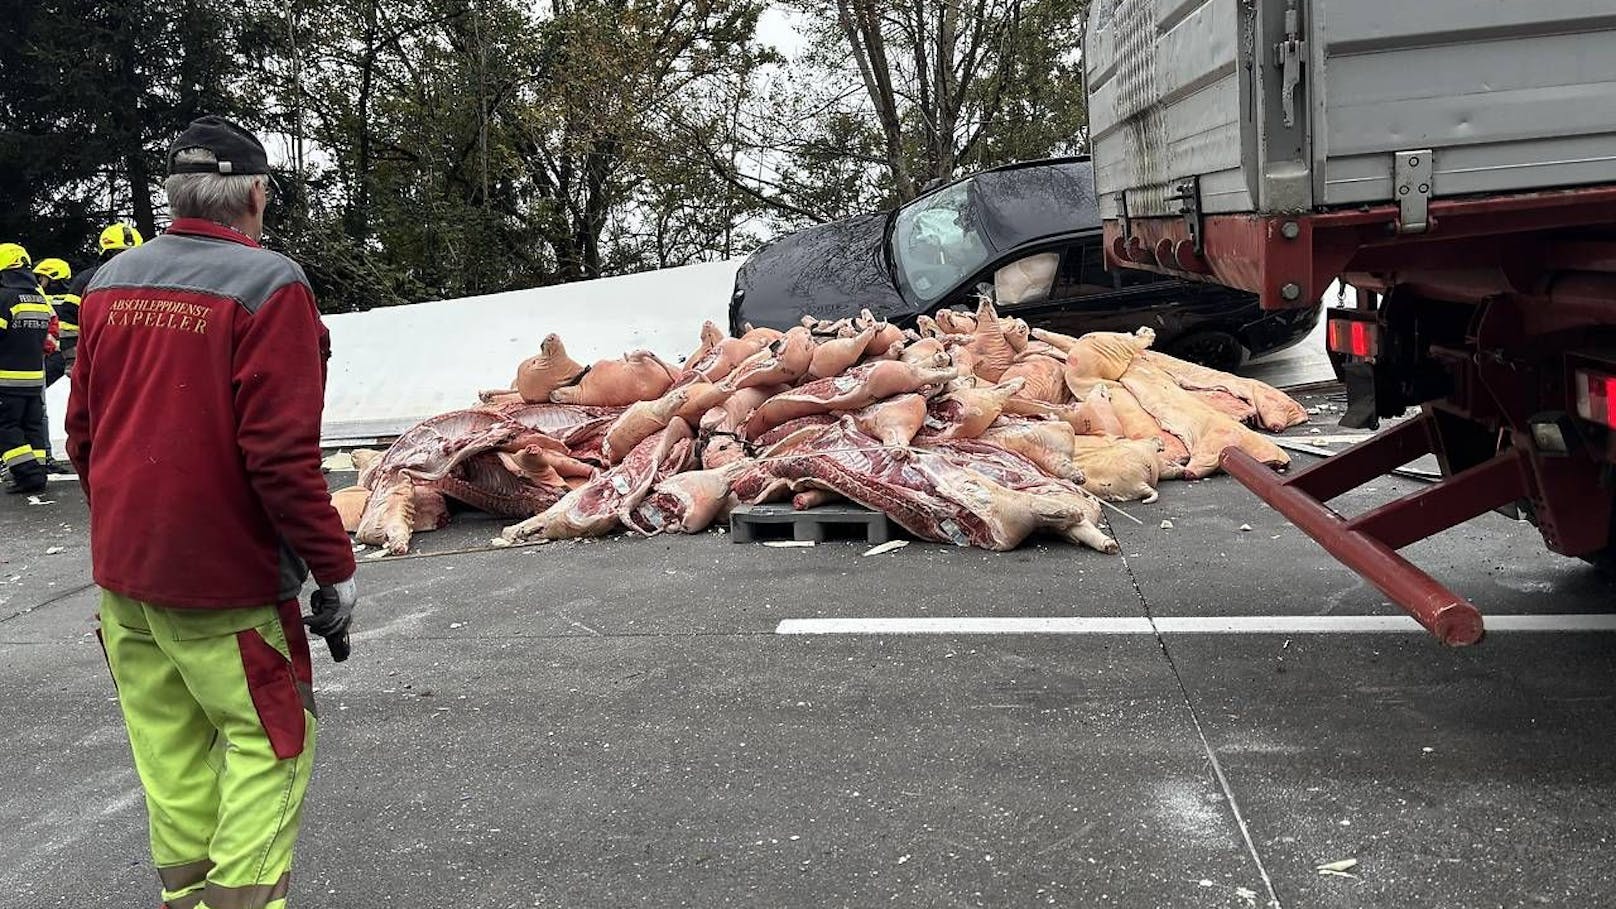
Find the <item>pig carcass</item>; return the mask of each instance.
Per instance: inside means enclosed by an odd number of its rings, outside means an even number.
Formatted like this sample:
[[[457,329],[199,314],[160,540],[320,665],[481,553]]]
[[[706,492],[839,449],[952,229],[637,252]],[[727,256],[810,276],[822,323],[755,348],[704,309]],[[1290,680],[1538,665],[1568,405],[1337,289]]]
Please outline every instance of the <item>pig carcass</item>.
[[[555,403],[615,406],[625,406],[661,395],[679,378],[679,374],[649,351],[635,350],[615,359],[597,361],[572,383],[555,389],[549,399]]]
[[[1254,411],[1257,422],[1267,430],[1276,432],[1308,422],[1307,410],[1288,395],[1263,382],[1215,370],[1154,351],[1147,351],[1142,355],[1145,361],[1173,378],[1181,387],[1191,391],[1224,392],[1245,403]]]
[[[536,538],[553,539],[599,536],[611,531],[637,507],[657,481],[681,472],[692,458],[693,435],[689,426],[676,418],[664,429],[640,442],[621,463],[567,494],[540,514],[504,529],[501,537],[512,542]]]
[[[924,368],[896,360],[884,360],[857,367],[842,375],[810,382],[771,398],[757,408],[743,426],[741,435],[746,438],[756,438],[769,429],[787,421],[812,414],[860,409],[880,400],[938,385],[954,377],[954,370]]]
[[[520,363],[510,389],[483,392],[479,395],[485,403],[503,403],[517,400],[531,403],[549,401],[552,392],[575,381],[586,369],[569,357],[559,336],[551,332],[541,342],[539,354]]]
[[[1179,386],[1170,376],[1151,364],[1142,360],[1134,362],[1122,376],[1122,385],[1137,399],[1138,403],[1170,433],[1183,441],[1191,455],[1184,472],[1186,478],[1203,478],[1216,472],[1220,468],[1222,452],[1228,447],[1238,448],[1262,463],[1277,467],[1288,466],[1289,458],[1282,449]]]
[[[1024,492],[1000,485],[979,472],[962,467],[935,452],[917,448],[900,457],[874,439],[858,431],[852,418],[846,418],[819,431],[812,443],[775,457],[769,468],[775,476],[834,491],[851,500],[882,511],[912,533],[925,539],[997,550],[1013,549],[1038,530],[1050,531],[1082,545],[1110,552],[1117,547],[1097,526],[1098,505],[1085,495],[1057,496]]]
[[[1074,395],[1081,399],[1080,388],[1085,382],[1096,379],[1118,380],[1128,368],[1154,341],[1155,332],[1146,326],[1131,334],[1112,332],[1091,332],[1077,339],[1067,348],[1065,378]]]
[[[726,516],[730,506],[730,493],[733,482],[749,465],[743,460],[738,460],[718,468],[681,473],[661,479],[625,519],[625,524],[647,535],[663,532],[693,534],[704,530],[716,520]]]

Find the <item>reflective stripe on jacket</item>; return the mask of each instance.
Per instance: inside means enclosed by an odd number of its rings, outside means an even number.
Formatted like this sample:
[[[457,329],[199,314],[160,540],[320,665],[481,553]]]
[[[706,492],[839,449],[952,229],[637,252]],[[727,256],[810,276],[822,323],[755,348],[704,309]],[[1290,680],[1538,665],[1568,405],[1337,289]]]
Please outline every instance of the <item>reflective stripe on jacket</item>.
[[[7,269],[0,272],[0,391],[24,391],[44,387],[44,352],[54,311],[40,291],[32,275],[24,269]]]

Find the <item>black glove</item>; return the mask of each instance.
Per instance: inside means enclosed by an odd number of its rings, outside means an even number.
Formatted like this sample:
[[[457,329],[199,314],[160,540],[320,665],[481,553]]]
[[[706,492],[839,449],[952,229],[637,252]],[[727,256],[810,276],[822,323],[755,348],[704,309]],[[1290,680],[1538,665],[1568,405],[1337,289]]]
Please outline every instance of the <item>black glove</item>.
[[[310,603],[312,614],[303,618],[304,622],[311,632],[324,638],[345,637],[351,623],[353,610],[357,601],[357,591],[354,579],[350,578],[332,585],[319,587],[311,596]]]

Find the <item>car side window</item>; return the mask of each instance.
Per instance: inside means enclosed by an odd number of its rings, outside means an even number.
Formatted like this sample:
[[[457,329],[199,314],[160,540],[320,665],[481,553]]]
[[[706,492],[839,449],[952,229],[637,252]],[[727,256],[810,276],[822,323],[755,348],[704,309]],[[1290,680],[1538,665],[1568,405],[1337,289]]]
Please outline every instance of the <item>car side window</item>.
[[[1116,288],[1113,275],[1105,270],[1103,252],[1098,236],[1072,243],[1062,251],[1060,265],[1051,294],[1051,299],[1060,300],[1113,292]]]

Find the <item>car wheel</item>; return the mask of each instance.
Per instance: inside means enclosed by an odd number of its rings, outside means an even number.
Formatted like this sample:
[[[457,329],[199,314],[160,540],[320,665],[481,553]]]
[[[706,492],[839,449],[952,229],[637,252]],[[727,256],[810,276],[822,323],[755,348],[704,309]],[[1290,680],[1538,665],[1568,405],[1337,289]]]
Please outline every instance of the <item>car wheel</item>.
[[[1244,359],[1244,346],[1233,336],[1223,332],[1210,331],[1193,334],[1178,339],[1168,346],[1167,352],[1182,359],[1188,360],[1210,368],[1225,371],[1232,371],[1238,368]]]

